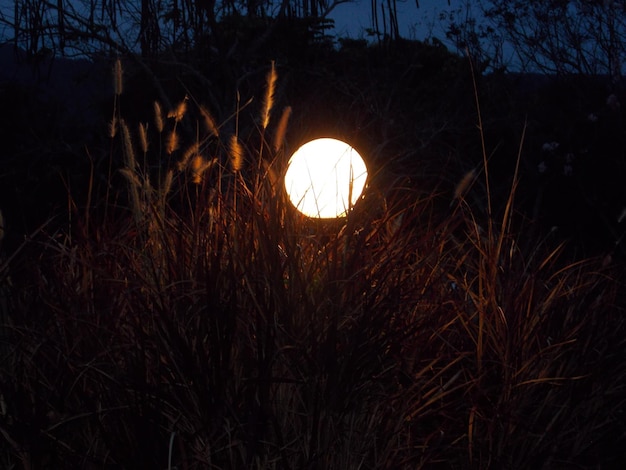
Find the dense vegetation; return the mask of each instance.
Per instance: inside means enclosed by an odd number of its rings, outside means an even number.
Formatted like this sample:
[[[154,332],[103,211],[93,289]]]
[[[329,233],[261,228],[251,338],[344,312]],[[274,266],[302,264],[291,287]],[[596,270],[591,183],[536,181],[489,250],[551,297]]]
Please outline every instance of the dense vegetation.
[[[298,22],[273,27],[258,48],[246,43],[268,24],[234,23],[238,47],[229,54],[192,47],[146,55],[101,56],[62,76],[78,98],[45,91],[41,83],[3,82],[0,94],[4,139],[0,153],[0,202],[4,220],[0,272],[0,465],[9,468],[590,468],[614,468],[622,463],[626,432],[624,280],[624,134],[620,89],[598,77],[551,77],[482,72],[481,64],[451,53],[441,44],[396,39],[374,43],[345,39],[335,47]],[[371,176],[367,192],[346,219],[335,221],[306,220],[292,210],[279,183],[289,155],[300,143],[324,134],[350,141],[368,160]],[[37,69],[56,73],[79,65],[42,59]]]

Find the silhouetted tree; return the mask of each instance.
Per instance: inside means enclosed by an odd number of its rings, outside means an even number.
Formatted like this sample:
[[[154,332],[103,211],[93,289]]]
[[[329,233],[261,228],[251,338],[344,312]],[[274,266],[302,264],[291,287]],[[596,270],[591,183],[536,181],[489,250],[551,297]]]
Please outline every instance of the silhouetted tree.
[[[495,27],[504,33],[507,41],[511,43],[523,65],[546,72],[560,74],[573,73],[610,75],[614,83],[619,82],[626,53],[626,0],[556,0],[531,2],[519,0],[489,0],[482,3],[482,11]]]
[[[218,44],[219,31],[218,24],[226,18],[258,18],[264,20],[267,27],[271,27],[271,20],[281,17],[307,19],[299,25],[323,31],[327,28],[330,14],[337,6],[355,0],[173,0],[165,3],[161,0],[140,0],[139,5],[131,0],[94,0],[77,2],[34,0],[14,0],[12,7],[0,6],[0,24],[12,29],[14,45],[26,50],[28,55],[33,57],[45,50],[86,54],[108,50],[115,53],[126,52],[139,52],[144,56],[152,56],[170,47],[180,51],[189,51],[200,43]],[[380,39],[397,39],[399,35],[396,0],[372,0],[371,7],[373,30]]]
[[[158,22],[155,20],[156,16],[154,10],[154,6],[151,0],[141,0],[140,38],[140,44],[142,56],[148,56],[153,51],[157,49],[159,40]]]

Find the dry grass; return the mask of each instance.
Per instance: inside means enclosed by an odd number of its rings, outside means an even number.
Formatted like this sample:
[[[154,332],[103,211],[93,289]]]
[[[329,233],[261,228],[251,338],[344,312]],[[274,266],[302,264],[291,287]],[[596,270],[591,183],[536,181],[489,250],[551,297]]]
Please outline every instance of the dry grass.
[[[175,136],[191,105],[186,99],[165,120],[156,104],[157,134],[138,137],[146,161],[142,166],[134,158],[134,138],[121,118],[121,137],[128,204],[121,206],[108,197],[104,220],[75,225],[73,232],[39,233],[0,272],[7,313],[3,316],[0,404],[1,459],[6,468],[278,468],[282,469],[431,468],[578,468],[606,462],[606,469],[620,461],[615,453],[624,441],[625,366],[619,358],[624,348],[623,285],[616,268],[593,260],[565,263],[558,251],[539,243],[529,252],[519,246],[524,232],[513,233],[515,180],[502,216],[471,207],[467,194],[479,190],[463,180],[448,213],[438,209],[437,196],[421,197],[398,181],[383,189],[373,186],[345,220],[311,221],[294,214],[277,184],[285,160],[270,150],[282,148],[286,123],[279,123],[280,142],[249,152],[259,137],[241,131],[223,142],[209,112],[200,108],[207,130],[192,143],[160,141],[161,133]],[[268,103],[276,100],[272,93],[263,110],[262,127],[270,129]],[[242,165],[244,148],[247,159],[264,158],[263,164]],[[171,158],[167,169],[154,164],[164,153]]]

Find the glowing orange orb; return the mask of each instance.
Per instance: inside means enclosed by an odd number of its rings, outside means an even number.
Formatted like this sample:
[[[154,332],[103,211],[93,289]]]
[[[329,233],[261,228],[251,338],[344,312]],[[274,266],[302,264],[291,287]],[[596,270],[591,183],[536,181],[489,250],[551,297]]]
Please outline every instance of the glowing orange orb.
[[[362,158],[356,150],[346,143],[332,138],[320,138],[302,145],[290,158],[285,176],[285,189],[292,204],[304,215],[314,218],[336,218],[345,216],[349,210],[359,199],[365,186],[367,177],[367,168]]]

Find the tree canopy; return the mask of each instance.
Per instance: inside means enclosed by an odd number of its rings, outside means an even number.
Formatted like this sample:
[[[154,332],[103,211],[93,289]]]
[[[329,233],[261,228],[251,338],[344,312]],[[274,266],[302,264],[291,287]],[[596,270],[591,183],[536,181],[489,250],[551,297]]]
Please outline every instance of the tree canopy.
[[[54,53],[87,55],[104,51],[123,52],[138,52],[147,57],[171,48],[189,50],[203,43],[215,49],[221,47],[233,48],[233,44],[224,45],[221,37],[229,35],[234,19],[243,30],[253,24],[264,24],[268,33],[259,36],[261,43],[278,22],[287,20],[294,22],[311,33],[312,39],[320,39],[334,26],[330,14],[339,5],[353,2],[353,0],[169,0],[82,0],[78,1],[58,0],[52,2],[45,0],[14,0],[11,7],[0,8],[0,27],[4,26],[4,35],[31,56]],[[371,0],[372,27],[369,31],[372,36],[397,38],[399,35],[396,0]]]

